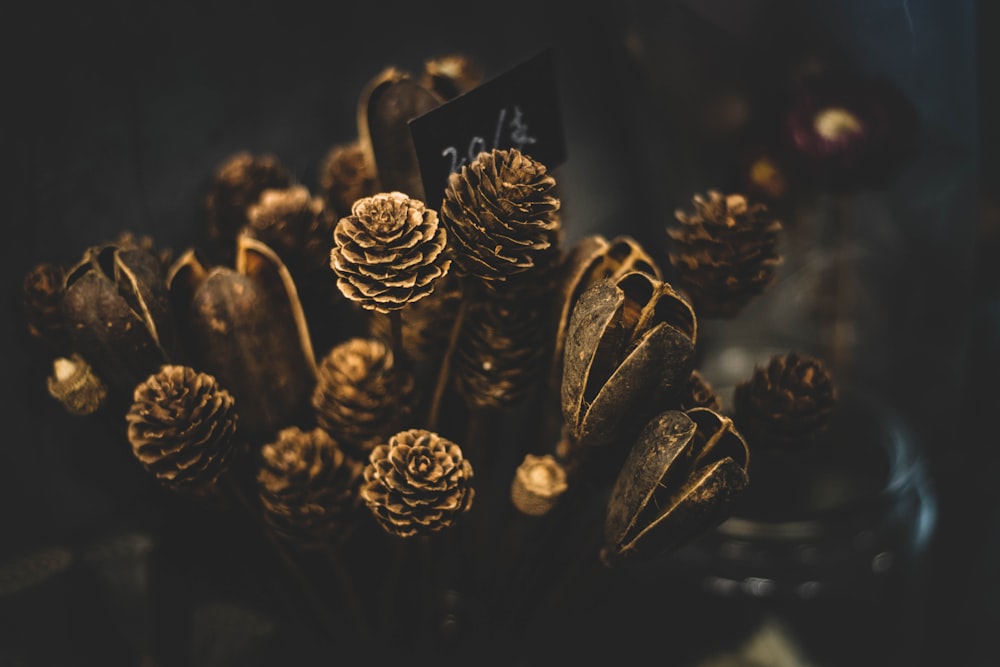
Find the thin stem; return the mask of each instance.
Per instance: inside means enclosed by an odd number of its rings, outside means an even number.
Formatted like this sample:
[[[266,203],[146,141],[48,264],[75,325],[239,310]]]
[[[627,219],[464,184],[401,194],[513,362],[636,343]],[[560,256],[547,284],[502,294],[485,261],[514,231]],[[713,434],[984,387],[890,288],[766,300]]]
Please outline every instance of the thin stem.
[[[397,309],[390,312],[389,316],[390,321],[391,348],[396,370],[393,377],[394,387],[394,392],[397,397],[401,395],[403,376],[408,362],[403,344],[402,323],[402,315],[401,311]]]
[[[426,423],[428,430],[434,431],[437,427],[441,405],[446,389],[450,380],[452,360],[467,309],[467,300],[463,295],[459,308],[452,326],[446,351],[442,361]]]

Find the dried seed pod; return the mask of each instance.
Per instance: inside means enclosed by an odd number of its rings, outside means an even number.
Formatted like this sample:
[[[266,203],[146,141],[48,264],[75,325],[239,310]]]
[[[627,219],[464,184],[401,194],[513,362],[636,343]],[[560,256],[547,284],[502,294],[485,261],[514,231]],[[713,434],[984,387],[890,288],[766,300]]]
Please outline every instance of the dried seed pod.
[[[221,262],[228,263],[232,258],[237,237],[248,222],[246,209],[256,202],[265,189],[285,189],[294,183],[294,177],[276,156],[268,154],[256,155],[246,151],[241,151],[230,156],[216,168],[209,181],[204,201],[208,240]]]
[[[356,201],[350,214],[339,221],[334,232],[334,246],[331,252],[330,265],[338,277],[337,284],[343,295],[366,309],[386,313],[399,309],[430,294],[438,280],[448,273],[451,263],[445,254],[446,233],[435,211],[426,207],[423,202],[397,191],[378,194]]]
[[[169,268],[173,262],[173,249],[167,246],[160,246],[152,236],[147,234],[139,235],[131,230],[122,230],[116,238],[113,244],[120,248],[140,248],[152,254],[158,258],[161,269],[165,275]]]
[[[119,247],[114,244],[88,248],[80,261],[67,272],[62,302],[63,314],[75,350],[93,366],[96,373],[108,386],[110,390],[130,393],[134,386],[163,364],[180,358],[176,327],[159,258],[140,247]]]
[[[227,469],[234,451],[237,420],[233,396],[211,376],[183,365],[165,365],[135,387],[132,404],[126,416],[128,438],[136,457],[161,483],[175,490],[197,493],[208,492]]]
[[[69,358],[61,357],[53,361],[53,372],[46,381],[50,395],[59,401],[69,413],[82,416],[94,413],[103,405],[108,393],[107,388],[88,363],[79,354],[72,354]]]
[[[390,347],[379,339],[352,338],[335,346],[321,359],[317,369],[317,381],[311,398],[317,422],[331,434],[341,445],[350,449],[357,457],[366,459],[376,444],[384,443],[390,435],[400,430],[412,414],[415,398],[415,379],[408,370],[397,363]]]
[[[799,448],[808,443],[812,437],[828,427],[837,403],[837,392],[829,370],[820,358],[796,352],[773,355],[766,365],[756,367],[750,378],[735,385],[733,397],[733,416],[751,447],[786,448]]]
[[[387,443],[375,447],[365,468],[361,496],[376,520],[388,533],[401,537],[425,536],[439,532],[451,526],[461,514],[470,509],[475,494],[472,486],[473,468],[458,445],[433,432],[420,429],[411,429],[394,434]]]
[[[483,73],[481,68],[469,55],[460,53],[453,53],[425,61],[421,82],[424,87],[435,92],[443,100],[449,100],[467,92],[478,86],[483,81]]]
[[[626,559],[655,557],[715,526],[727,517],[735,499],[748,485],[749,450],[743,437],[735,430],[732,420],[708,408],[695,408],[687,411],[669,410],[660,414],[647,424],[631,449],[611,491],[604,529],[606,543],[601,553],[602,562],[610,566]]]
[[[567,472],[559,462],[551,455],[538,456],[527,453],[516,471],[511,487],[511,500],[515,508],[522,513],[529,516],[542,516],[552,509],[568,488]]]
[[[559,214],[560,200],[552,194],[556,182],[543,164],[513,148],[480,153],[474,161],[450,176],[441,208],[441,218],[449,233],[449,247],[459,275],[471,277],[481,281],[505,280],[511,276],[553,263],[553,254],[558,253],[561,230]]]
[[[374,164],[368,162],[368,156],[360,141],[356,140],[348,143],[336,145],[329,149],[321,163],[319,177],[320,194],[324,199],[328,208],[342,216],[351,209],[356,200],[376,194],[378,190],[375,168]]]
[[[360,143],[366,152],[366,163],[374,165],[379,191],[400,191],[415,199],[426,201],[417,157],[409,129],[409,121],[439,106],[443,101],[437,94],[422,85],[409,74],[394,67],[388,67],[371,79],[362,91],[358,109],[358,134]]]
[[[244,435],[249,438],[267,437],[309,411],[309,400],[315,381],[315,358],[309,331],[292,276],[276,253],[265,244],[243,233],[238,239],[235,269],[222,266],[206,266],[194,251],[188,251],[176,261],[168,280],[175,311],[183,325],[195,365],[215,377],[236,397]]]
[[[712,189],[705,197],[698,195],[693,196],[694,211],[690,213],[680,209],[675,212],[675,220],[666,228],[670,241],[669,260],[674,270],[676,285],[688,295],[700,317],[725,318],[737,315],[752,298],[762,292],[773,283],[782,258],[778,255],[778,237],[783,225],[768,214],[766,206],[760,203],[751,203],[741,194],[724,195]]]
[[[667,393],[688,379],[693,367],[697,322],[692,306],[668,284],[640,271],[630,271],[619,277],[599,281],[582,293],[573,310],[566,337],[561,395],[563,415],[579,445],[604,445],[627,434],[628,423],[653,406],[646,405],[651,398]]]
[[[352,528],[360,505],[359,489],[363,464],[348,457],[333,438],[321,428],[306,430],[294,426],[281,429],[275,440],[261,448],[262,462],[257,475],[258,491],[266,523],[283,539],[302,548],[308,549],[321,547],[338,538],[345,538]]]
[[[22,286],[23,305],[28,331],[32,336],[45,342],[53,351],[67,351],[69,336],[62,309],[62,304],[65,288],[64,284],[66,272],[62,266],[51,262],[43,262],[36,265],[25,275]]]

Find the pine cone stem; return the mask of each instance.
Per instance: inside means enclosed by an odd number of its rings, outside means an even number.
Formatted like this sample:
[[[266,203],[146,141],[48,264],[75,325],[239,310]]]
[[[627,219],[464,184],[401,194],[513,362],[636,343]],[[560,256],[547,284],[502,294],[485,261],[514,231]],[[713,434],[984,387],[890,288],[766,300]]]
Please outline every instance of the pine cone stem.
[[[468,307],[468,301],[463,293],[458,311],[455,317],[450,334],[447,347],[441,362],[436,384],[426,423],[426,428],[431,431],[436,431],[442,401],[451,378],[451,366],[457,344]]]
[[[404,378],[404,371],[409,365],[404,348],[402,328],[402,314],[401,310],[394,310],[389,313],[390,322],[391,348],[394,360],[398,370],[394,375],[393,381],[394,385],[394,392],[396,396],[402,396],[404,392],[403,384]]]

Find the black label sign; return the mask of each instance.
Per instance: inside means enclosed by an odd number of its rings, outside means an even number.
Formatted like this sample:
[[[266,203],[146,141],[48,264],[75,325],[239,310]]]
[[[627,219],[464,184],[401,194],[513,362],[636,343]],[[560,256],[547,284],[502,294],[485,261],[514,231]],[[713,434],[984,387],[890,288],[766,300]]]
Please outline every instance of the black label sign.
[[[438,207],[446,189],[448,176],[471,162],[482,151],[515,148],[552,169],[565,160],[565,143],[555,75],[553,55],[550,48],[470,91],[408,122],[420,170],[427,205],[432,208]]]

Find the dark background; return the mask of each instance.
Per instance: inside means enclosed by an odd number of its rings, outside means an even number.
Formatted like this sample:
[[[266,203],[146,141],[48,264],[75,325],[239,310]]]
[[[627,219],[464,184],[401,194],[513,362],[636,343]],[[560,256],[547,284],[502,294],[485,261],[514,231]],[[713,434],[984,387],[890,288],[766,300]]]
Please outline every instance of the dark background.
[[[997,259],[1000,170],[996,158],[995,3],[921,1],[601,3],[593,7],[553,3],[325,3],[210,0],[202,3],[101,2],[61,6],[21,5],[3,10],[3,89],[3,325],[8,351],[3,360],[5,437],[0,438],[0,562],[13,562],[25,554],[73,554],[73,564],[20,590],[10,567],[0,573],[0,665],[130,664],[131,640],[159,622],[129,597],[139,584],[114,578],[113,559],[134,557],[149,546],[135,535],[178,528],[158,513],[161,496],[109,442],[116,438],[115,425],[70,417],[44,391],[50,362],[27,335],[20,317],[20,280],[38,261],[73,262],[86,246],[129,229],[178,250],[198,241],[202,232],[200,200],[210,171],[236,150],[276,153],[304,184],[315,186],[319,163],[329,146],[354,139],[357,96],[367,80],[388,64],[417,71],[425,58],[456,52],[470,53],[492,76],[551,45],[555,50],[566,125],[568,161],[557,169],[571,239],[595,231],[630,234],[658,249],[664,223],[694,193],[713,185],[712,148],[700,143],[688,102],[722,82],[752,86],[767,79],[768,65],[805,42],[849,57],[866,69],[893,77],[918,105],[926,128],[918,160],[888,195],[899,222],[892,289],[882,293],[896,338],[884,345],[876,382],[908,419],[928,461],[939,500],[938,523],[928,554],[926,605],[908,636],[926,665],[986,665],[1000,662],[992,633],[998,625],[1000,500],[995,487],[1000,323]],[[218,571],[212,538],[197,532],[206,544],[178,551],[179,571]],[[222,658],[202,655],[202,664],[226,664]]]

